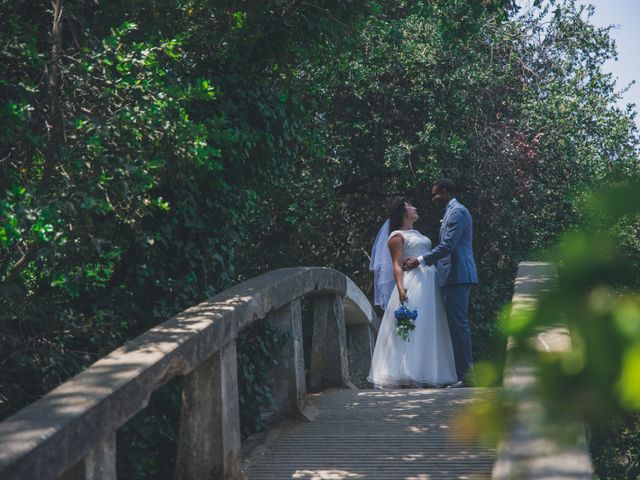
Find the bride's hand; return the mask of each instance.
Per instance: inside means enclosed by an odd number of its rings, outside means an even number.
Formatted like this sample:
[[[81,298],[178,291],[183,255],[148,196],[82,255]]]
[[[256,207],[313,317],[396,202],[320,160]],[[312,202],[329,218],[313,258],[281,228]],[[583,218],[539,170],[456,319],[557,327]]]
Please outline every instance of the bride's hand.
[[[400,303],[403,304],[404,304],[404,302],[408,300],[407,290],[403,288],[399,289],[399,295]]]

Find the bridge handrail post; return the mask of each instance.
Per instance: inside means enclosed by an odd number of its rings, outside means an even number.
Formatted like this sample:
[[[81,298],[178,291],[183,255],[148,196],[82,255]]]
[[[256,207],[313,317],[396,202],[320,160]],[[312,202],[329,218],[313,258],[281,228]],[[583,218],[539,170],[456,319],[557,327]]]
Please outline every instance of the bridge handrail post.
[[[307,407],[305,403],[306,389],[305,366],[303,343],[302,320],[302,308],[300,299],[296,299],[283,307],[269,312],[265,318],[271,327],[289,336],[288,340],[277,356],[274,367],[269,373],[267,383],[273,394],[274,408],[268,421],[273,422],[289,414],[297,412],[307,416]]]
[[[375,345],[375,336],[373,331],[369,324],[361,324],[347,325],[348,347],[348,360],[350,381],[358,386],[367,385],[367,378],[370,368]]]
[[[343,305],[341,297],[333,293],[321,294],[312,297],[313,311],[313,327],[311,356],[310,389],[316,391],[332,386],[352,386],[349,376],[346,329]]]
[[[116,480],[116,436],[115,432],[110,432],[100,441],[95,449],[90,452],[82,459],[62,476],[60,480]]]
[[[243,478],[240,472],[240,429],[237,372],[237,364],[236,341],[234,339],[185,376],[183,389],[176,471],[176,480],[220,478],[233,479]]]

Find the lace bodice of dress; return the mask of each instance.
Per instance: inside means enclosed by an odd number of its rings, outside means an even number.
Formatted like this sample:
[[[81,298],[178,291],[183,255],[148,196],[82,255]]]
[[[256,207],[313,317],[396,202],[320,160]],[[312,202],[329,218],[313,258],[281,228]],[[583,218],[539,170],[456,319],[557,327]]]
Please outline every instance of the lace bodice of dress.
[[[390,238],[396,234],[400,234],[404,237],[403,252],[403,258],[413,257],[417,257],[425,254],[431,250],[431,240],[416,230],[398,230],[390,233]]]

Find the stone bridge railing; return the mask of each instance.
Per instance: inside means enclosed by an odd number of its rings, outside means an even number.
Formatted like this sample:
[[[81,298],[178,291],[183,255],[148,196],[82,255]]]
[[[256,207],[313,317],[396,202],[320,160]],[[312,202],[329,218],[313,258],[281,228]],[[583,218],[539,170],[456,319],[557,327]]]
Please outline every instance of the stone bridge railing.
[[[525,480],[549,479],[564,480],[590,480],[593,475],[590,457],[585,437],[585,429],[582,423],[569,420],[555,419],[552,426],[544,421],[542,400],[536,388],[537,369],[535,363],[531,358],[513,355],[514,339],[509,339],[503,382],[504,394],[514,403],[514,410],[504,438],[498,445],[497,458],[491,475],[494,480],[520,479]],[[558,281],[558,273],[554,264],[538,262],[520,262],[518,269],[512,301],[512,315],[521,310],[534,308],[541,293],[555,287]],[[539,331],[529,340],[536,350],[543,352],[566,352],[572,349],[570,333],[566,326],[559,325]]]
[[[313,308],[313,330],[309,388],[317,390],[333,385],[351,385],[352,378],[365,376],[370,365],[378,319],[365,295],[343,274],[329,268],[292,268],[273,271],[231,288],[159,325],[98,361],[78,375],[0,424],[0,479],[116,479],[116,430],[147,406],[151,394],[174,377],[184,376],[176,472],[177,479],[240,478],[240,437],[236,345],[239,332],[254,322],[263,320],[291,333],[292,340],[284,349],[278,362],[274,395],[281,412],[299,411],[304,415],[313,416],[313,408],[305,403],[306,385],[302,338],[301,299],[309,295]]]

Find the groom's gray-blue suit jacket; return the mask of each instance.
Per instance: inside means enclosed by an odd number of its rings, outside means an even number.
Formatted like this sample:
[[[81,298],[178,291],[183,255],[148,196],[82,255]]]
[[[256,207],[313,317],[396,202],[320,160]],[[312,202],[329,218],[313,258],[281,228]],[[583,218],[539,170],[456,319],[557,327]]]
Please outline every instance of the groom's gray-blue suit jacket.
[[[472,248],[473,226],[471,215],[463,205],[454,198],[447,204],[440,231],[439,244],[429,252],[422,256],[422,260],[428,265],[436,264],[439,282],[440,286],[464,284],[478,284],[478,278],[477,271],[473,256]]]

